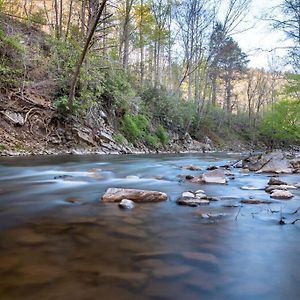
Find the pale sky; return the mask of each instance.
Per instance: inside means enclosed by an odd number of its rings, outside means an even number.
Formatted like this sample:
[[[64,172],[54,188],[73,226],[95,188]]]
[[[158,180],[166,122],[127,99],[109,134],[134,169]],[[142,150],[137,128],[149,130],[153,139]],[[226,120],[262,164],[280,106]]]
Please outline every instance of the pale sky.
[[[244,52],[248,54],[250,61],[249,66],[252,67],[270,69],[270,63],[272,64],[271,69],[275,67],[279,69],[284,68],[284,57],[286,54],[286,50],[280,49],[272,51],[272,49],[285,46],[289,43],[286,39],[283,33],[273,30],[268,22],[260,19],[268,12],[274,12],[273,7],[280,4],[282,0],[252,0],[251,10],[245,21],[247,22],[240,25],[238,29],[254,27],[242,33],[233,35],[233,38],[237,41]],[[257,50],[259,49],[265,50],[266,51]]]

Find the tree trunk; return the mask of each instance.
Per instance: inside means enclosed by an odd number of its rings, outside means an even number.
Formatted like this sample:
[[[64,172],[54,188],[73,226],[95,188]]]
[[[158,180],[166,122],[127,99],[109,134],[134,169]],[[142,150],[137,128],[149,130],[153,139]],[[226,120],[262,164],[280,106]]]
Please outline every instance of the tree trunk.
[[[88,34],[85,44],[78,62],[76,66],[72,82],[70,88],[68,103],[68,107],[71,112],[73,111],[73,106],[75,95],[76,88],[81,67],[83,63],[89,48],[90,43],[94,34],[102,14],[106,4],[107,0],[103,0],[94,19],[93,25],[92,26]]]

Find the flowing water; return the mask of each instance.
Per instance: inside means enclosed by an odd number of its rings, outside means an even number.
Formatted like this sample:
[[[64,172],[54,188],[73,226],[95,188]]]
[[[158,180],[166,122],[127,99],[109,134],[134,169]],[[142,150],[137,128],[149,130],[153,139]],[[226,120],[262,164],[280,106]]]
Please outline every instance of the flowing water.
[[[199,172],[183,170],[181,166],[191,164],[199,166],[203,169],[211,165],[222,165],[240,156],[232,154],[188,154],[186,155],[90,156],[8,158],[0,159],[0,299],[77,300],[101,299],[105,300],[168,299],[300,299],[300,224],[282,226],[278,224],[281,215],[286,216],[286,224],[300,218],[299,214],[290,214],[300,206],[300,190],[292,191],[295,197],[287,201],[275,201],[271,204],[241,205],[240,200],[251,198],[270,201],[270,197],[263,189],[270,178],[266,175],[244,174],[238,169],[232,169],[236,179],[230,179],[228,185],[203,185],[184,182],[179,174],[198,174]],[[168,201],[161,203],[137,204],[133,210],[128,211],[120,210],[116,204],[105,204],[98,201],[108,187],[125,187],[163,191],[168,194]],[[175,201],[182,191],[202,189],[210,196],[219,197],[219,201],[211,202],[210,206],[190,207],[178,206]],[[223,213],[219,219],[202,219],[199,213]],[[300,175],[280,176],[290,183],[300,182]],[[140,177],[125,178],[132,175]],[[244,191],[243,186],[250,187]]]

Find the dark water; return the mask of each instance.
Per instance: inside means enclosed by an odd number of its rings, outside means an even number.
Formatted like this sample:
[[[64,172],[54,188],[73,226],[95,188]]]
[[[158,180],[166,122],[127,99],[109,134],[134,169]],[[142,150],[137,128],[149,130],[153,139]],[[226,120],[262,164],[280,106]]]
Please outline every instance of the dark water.
[[[221,165],[238,157],[238,155],[212,154],[203,155],[135,156],[102,157],[98,156],[74,157],[6,158],[0,160],[0,299],[36,299],[41,300],[80,299],[125,299],[300,299],[300,224],[280,226],[278,222],[282,213],[288,223],[300,216],[291,212],[300,206],[300,190],[292,191],[296,197],[288,201],[276,201],[269,205],[241,205],[239,201],[251,197],[262,200],[271,200],[263,190],[241,190],[242,186],[264,187],[269,179],[268,175],[242,174],[239,169],[232,170],[236,177],[226,185],[202,185],[180,182],[179,174],[195,174],[200,173],[180,169],[182,165],[193,164],[205,168],[211,164]],[[108,187],[127,187],[165,191],[170,198],[167,202],[155,204],[138,204],[133,211],[121,211],[116,204],[102,204],[98,200]],[[177,206],[175,201],[182,191],[204,189],[209,196],[226,196],[208,206],[196,208]],[[223,213],[227,215],[215,221],[199,218],[199,212]],[[291,183],[300,181],[299,174],[281,177]],[[138,175],[141,179],[125,179],[129,175]],[[157,180],[154,176],[164,176]]]

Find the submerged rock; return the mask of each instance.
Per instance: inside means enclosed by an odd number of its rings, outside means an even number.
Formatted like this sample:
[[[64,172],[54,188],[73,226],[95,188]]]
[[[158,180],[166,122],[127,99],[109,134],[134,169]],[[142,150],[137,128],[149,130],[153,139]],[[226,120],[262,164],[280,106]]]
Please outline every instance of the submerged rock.
[[[119,202],[124,199],[133,200],[131,201],[138,202],[159,202],[167,200],[167,195],[164,193],[156,191],[152,191],[135,189],[113,188],[109,188],[106,192],[101,198],[102,202],[106,203],[113,202]]]
[[[135,206],[133,201],[128,199],[124,199],[117,205],[122,209],[133,209],[134,207]]]
[[[240,203],[245,204],[250,204],[254,205],[261,204],[271,204],[272,202],[273,201],[265,200],[256,200],[251,199],[247,200],[241,200]]]
[[[201,168],[197,166],[191,165],[184,165],[186,166],[182,166],[182,170],[183,169],[194,171],[198,171],[202,169]]]
[[[271,198],[278,199],[290,199],[294,197],[292,193],[288,191],[282,190],[274,190],[271,195]]]
[[[198,212],[197,215],[202,218],[204,219],[217,220],[222,218],[228,215],[225,213],[206,213]]]

